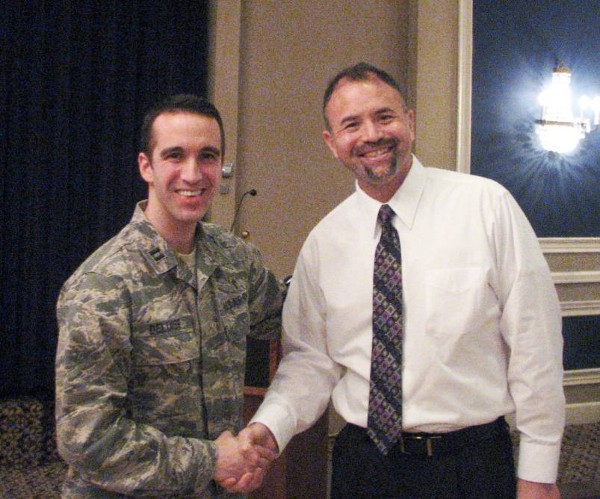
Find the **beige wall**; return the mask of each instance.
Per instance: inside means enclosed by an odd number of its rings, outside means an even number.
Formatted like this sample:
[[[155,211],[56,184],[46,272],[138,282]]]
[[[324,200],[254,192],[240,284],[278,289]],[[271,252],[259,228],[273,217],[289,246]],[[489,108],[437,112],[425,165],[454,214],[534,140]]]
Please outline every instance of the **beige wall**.
[[[456,145],[458,43],[458,0],[421,1],[412,0],[411,37],[414,42],[415,59],[410,76],[416,116],[416,153],[425,165],[448,169],[456,169]]]
[[[280,275],[291,274],[300,246],[311,228],[329,211],[353,190],[353,179],[344,168],[333,161],[321,137],[323,125],[320,111],[323,92],[328,80],[340,69],[362,60],[384,67],[401,80],[405,78],[408,2],[373,1],[369,2],[331,1],[256,1],[242,1],[240,141],[238,155],[240,166],[239,188],[242,192],[255,187],[260,195],[248,201],[242,214],[240,228],[250,231],[252,240],[263,250],[267,262]]]

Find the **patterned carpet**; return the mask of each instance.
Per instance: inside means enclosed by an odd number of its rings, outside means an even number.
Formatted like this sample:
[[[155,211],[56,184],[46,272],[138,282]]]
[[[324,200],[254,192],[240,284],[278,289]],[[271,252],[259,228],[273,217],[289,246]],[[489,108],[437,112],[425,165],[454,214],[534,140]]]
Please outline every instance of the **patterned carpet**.
[[[33,470],[29,469],[15,469],[12,467],[0,467],[0,499],[45,499],[60,498],[60,491],[66,470],[66,465],[60,461],[56,461],[36,466]]]
[[[600,499],[600,422],[592,424],[568,426],[565,431],[559,469],[559,482],[563,499]],[[39,465],[32,469],[16,469],[12,467],[0,467],[0,499],[51,499],[60,497],[60,488],[66,469],[65,465],[59,461],[51,461]]]

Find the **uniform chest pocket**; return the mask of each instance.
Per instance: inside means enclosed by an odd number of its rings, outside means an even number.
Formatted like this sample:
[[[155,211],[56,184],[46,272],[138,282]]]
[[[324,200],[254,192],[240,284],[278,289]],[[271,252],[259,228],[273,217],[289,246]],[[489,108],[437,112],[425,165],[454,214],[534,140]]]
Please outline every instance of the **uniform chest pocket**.
[[[145,325],[137,329],[132,340],[134,362],[138,365],[156,365],[171,364],[189,361],[198,358],[200,354],[199,338],[194,329],[191,317],[185,317]]]

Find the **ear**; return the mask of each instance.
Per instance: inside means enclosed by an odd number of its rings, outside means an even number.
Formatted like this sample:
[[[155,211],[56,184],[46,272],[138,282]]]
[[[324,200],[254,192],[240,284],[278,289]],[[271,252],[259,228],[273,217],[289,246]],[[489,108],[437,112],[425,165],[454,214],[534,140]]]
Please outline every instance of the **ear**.
[[[323,138],[335,159],[338,159],[338,156],[337,151],[335,145],[335,140],[333,135],[328,130],[324,130],[322,133]]]
[[[152,165],[150,160],[144,152],[140,152],[138,156],[138,166],[141,176],[147,183],[152,184],[154,179]]]
[[[415,126],[415,120],[414,111],[411,109],[409,109],[406,114],[411,132],[412,138],[412,142],[414,142],[416,137]]]

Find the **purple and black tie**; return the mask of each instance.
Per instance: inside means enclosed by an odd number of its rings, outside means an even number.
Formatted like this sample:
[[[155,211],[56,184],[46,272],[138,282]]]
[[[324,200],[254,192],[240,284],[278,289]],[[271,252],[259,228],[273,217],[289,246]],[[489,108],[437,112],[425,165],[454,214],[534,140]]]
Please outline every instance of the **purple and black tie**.
[[[398,234],[391,222],[396,213],[387,205],[382,205],[378,215],[378,220],[382,227],[382,233],[375,253],[373,297],[373,337],[367,433],[384,456],[401,439],[402,423],[402,382],[401,378],[402,360],[402,284],[400,243]]]

